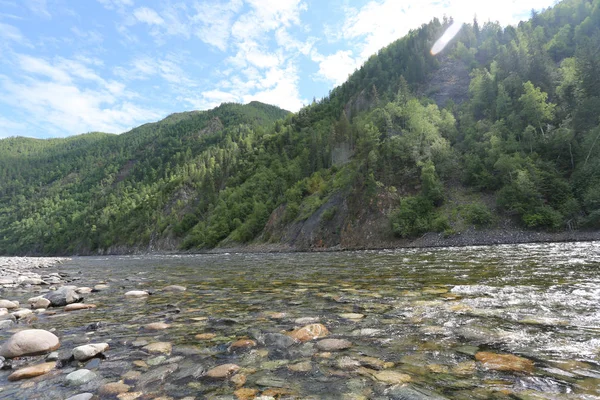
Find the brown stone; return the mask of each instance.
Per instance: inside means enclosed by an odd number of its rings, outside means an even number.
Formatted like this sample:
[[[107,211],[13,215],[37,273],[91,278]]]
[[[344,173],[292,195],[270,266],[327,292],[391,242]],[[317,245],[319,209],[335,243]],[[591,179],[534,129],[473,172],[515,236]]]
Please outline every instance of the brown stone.
[[[172,344],[168,342],[156,342],[143,347],[142,349],[152,354],[164,354],[168,355],[171,354],[172,348]]]
[[[141,360],[137,360],[133,361],[133,364],[138,367],[143,368],[147,368],[149,367],[147,363],[145,361]]]
[[[238,400],[249,400],[254,399],[257,395],[259,390],[255,389],[245,388],[240,388],[234,392],[234,394]]]
[[[242,373],[238,373],[231,378],[231,382],[237,387],[239,388],[243,386],[246,383],[247,379],[246,375]]]
[[[266,396],[271,397],[278,398],[278,397],[291,395],[294,393],[290,390],[285,388],[268,388],[261,393],[262,396]]]
[[[222,379],[226,378],[241,368],[235,364],[224,364],[207,371],[206,376],[210,378],[217,379]]]
[[[255,347],[257,344],[254,340],[246,339],[241,339],[234,342],[230,345],[230,349],[238,349]]]
[[[14,372],[8,376],[8,381],[14,381],[31,378],[38,376],[43,375],[49,372],[55,368],[57,362],[48,362],[46,363],[40,364],[20,369]]]
[[[475,354],[475,359],[481,362],[485,368],[492,370],[502,371],[525,372],[532,372],[534,368],[534,364],[531,360],[513,355],[507,354],[499,354],[488,352],[479,352]]]
[[[151,323],[144,326],[145,329],[150,330],[163,330],[168,329],[171,325],[161,322],[157,322],[155,323]]]
[[[92,309],[98,307],[94,304],[93,304],[73,303],[66,306],[65,305],[64,311],[68,312],[72,311],[83,310]]]
[[[297,340],[302,342],[306,342],[315,339],[325,337],[329,334],[328,330],[324,325],[320,324],[311,324],[295,330],[287,334]]]
[[[122,377],[124,381],[135,381],[139,379],[141,375],[141,372],[133,370],[129,370],[131,371],[126,372]]]
[[[296,372],[308,372],[312,371],[312,363],[309,361],[306,361],[298,363],[289,365],[288,366],[287,368],[291,371]]]
[[[99,392],[101,395],[108,396],[112,396],[127,392],[130,390],[130,386],[125,384],[121,382],[115,382],[111,383],[108,383],[99,388]]]
[[[214,339],[217,335],[213,333],[202,333],[204,334],[199,334],[195,335],[195,338],[199,340],[209,340]]]
[[[476,371],[476,363],[473,361],[467,361],[459,363],[457,365],[452,368],[452,373],[456,375],[464,376],[468,376],[473,375]]]
[[[412,380],[411,376],[397,371],[387,370],[382,371],[374,372],[373,377],[377,380],[385,383],[392,384],[399,384],[411,382]]]

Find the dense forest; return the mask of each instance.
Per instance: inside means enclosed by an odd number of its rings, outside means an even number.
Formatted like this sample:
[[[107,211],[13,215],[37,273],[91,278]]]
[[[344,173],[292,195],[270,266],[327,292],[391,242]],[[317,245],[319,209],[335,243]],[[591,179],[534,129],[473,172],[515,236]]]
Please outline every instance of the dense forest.
[[[436,57],[430,53],[433,44],[454,21],[435,19],[378,52],[331,94],[294,114],[256,102],[246,105],[226,104],[209,111],[176,114],[120,135],[90,133],[66,139],[38,140],[17,137],[0,140],[0,254],[125,252],[136,250],[191,250],[265,242],[294,244],[300,232],[311,238],[300,247],[332,246],[361,241],[345,239],[353,234],[360,236],[373,220],[380,237],[408,240],[428,232],[440,232],[447,238],[469,228],[486,229],[508,221],[526,230],[561,231],[600,228],[600,0],[565,0],[514,27],[473,21]]]

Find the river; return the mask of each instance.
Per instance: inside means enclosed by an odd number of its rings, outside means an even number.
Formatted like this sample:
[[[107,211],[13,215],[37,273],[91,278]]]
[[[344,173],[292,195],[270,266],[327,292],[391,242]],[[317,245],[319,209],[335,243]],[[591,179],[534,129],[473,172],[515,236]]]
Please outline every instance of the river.
[[[10,371],[0,371],[0,399],[63,399],[81,392],[97,393],[102,384],[124,381],[132,398],[219,399],[253,398],[308,399],[600,399],[600,242],[487,246],[479,247],[320,253],[121,256],[75,258],[53,270],[69,275],[77,286],[92,286],[105,281],[108,289],[85,295],[85,302],[98,305],[94,310],[40,313],[30,327],[51,330],[61,339],[61,358],[67,358],[72,348],[86,342],[106,342],[111,345],[104,358],[81,363],[65,360],[60,369],[29,381],[7,382]],[[282,334],[312,322],[323,324],[329,331],[327,338],[344,339],[346,349],[327,351],[316,339],[302,343],[286,343]],[[97,378],[79,387],[64,386],[64,376],[78,368],[93,370]],[[240,367],[232,379],[207,379],[205,372],[221,364],[235,364]],[[155,342],[170,342],[173,347],[169,355],[150,354],[143,346]],[[32,292],[5,290],[1,296],[26,302]],[[123,294],[131,290],[149,290],[151,295],[143,299],[126,299]],[[165,322],[170,327],[159,331],[144,329],[146,323]],[[167,285],[182,285],[188,289],[182,292],[162,292]],[[232,342],[248,338],[249,347],[232,348]],[[16,329],[0,332],[1,343]],[[31,360],[43,362],[43,355]]]

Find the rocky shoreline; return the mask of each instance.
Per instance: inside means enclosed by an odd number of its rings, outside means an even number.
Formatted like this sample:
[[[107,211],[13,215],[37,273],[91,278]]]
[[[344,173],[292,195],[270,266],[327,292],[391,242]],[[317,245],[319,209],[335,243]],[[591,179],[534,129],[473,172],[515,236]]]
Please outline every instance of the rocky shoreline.
[[[374,242],[367,239],[361,244],[340,244],[333,247],[296,247],[290,244],[274,243],[253,243],[245,245],[217,248],[193,253],[219,254],[224,253],[283,253],[306,252],[321,252],[401,249],[453,247],[482,246],[545,243],[582,242],[600,241],[600,231],[584,231],[552,232],[530,231],[514,229],[469,229],[469,230],[448,236],[441,233],[430,232],[416,239],[393,239]]]
[[[69,260],[69,258],[59,257],[0,257],[0,288],[14,287],[21,285],[41,285],[62,283],[56,276],[46,276],[47,280],[46,282],[40,274],[34,270],[50,268]]]

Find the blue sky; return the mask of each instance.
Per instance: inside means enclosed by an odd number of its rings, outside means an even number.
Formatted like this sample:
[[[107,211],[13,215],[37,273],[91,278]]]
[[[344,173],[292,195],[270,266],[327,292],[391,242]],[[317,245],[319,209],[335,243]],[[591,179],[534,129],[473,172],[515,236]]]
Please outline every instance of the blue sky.
[[[342,82],[373,53],[434,17],[451,16],[469,21],[476,13],[480,22],[492,19],[508,25],[528,17],[532,8],[538,10],[552,5],[555,0],[505,0],[496,2],[471,0],[198,0],[0,0],[0,136],[61,137],[93,131],[120,133],[147,122],[156,121],[174,112],[209,109],[223,102],[247,102],[257,100],[294,111],[316,98],[324,97],[334,87]]]

